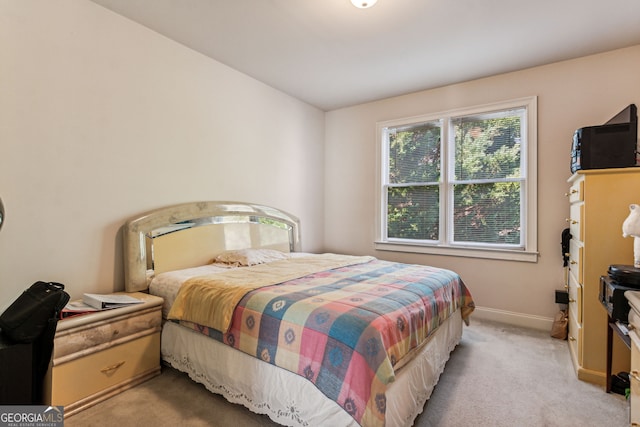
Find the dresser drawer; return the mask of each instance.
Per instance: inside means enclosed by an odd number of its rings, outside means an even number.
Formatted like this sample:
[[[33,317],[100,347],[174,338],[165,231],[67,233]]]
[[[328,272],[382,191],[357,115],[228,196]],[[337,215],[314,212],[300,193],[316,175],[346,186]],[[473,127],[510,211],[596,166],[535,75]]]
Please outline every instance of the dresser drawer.
[[[123,383],[149,372],[160,371],[160,332],[150,334],[122,344],[113,346],[66,363],[62,363],[52,367],[51,377],[52,397],[51,405],[61,405],[66,406],[98,393],[109,388]]]
[[[568,336],[568,341],[571,353],[576,360],[578,364],[582,365],[583,356],[582,351],[583,346],[581,345],[582,339],[582,327],[577,321],[577,320],[571,312],[569,313]]]
[[[572,238],[570,242],[569,265],[569,269],[571,274],[577,283],[581,285],[584,283],[583,278],[583,247],[581,243],[576,240]]]
[[[576,322],[577,324],[582,325],[582,308],[583,304],[582,299],[582,286],[578,284],[575,278],[571,274],[569,277],[569,286],[568,290],[569,304],[569,312],[575,316]]]
[[[583,193],[584,180],[580,180],[574,183],[570,188],[566,195],[569,199],[569,202],[572,203],[583,201]]]
[[[582,240],[584,239],[582,219],[584,218],[584,204],[580,203],[570,205],[570,216],[567,220],[570,230],[573,239]]]

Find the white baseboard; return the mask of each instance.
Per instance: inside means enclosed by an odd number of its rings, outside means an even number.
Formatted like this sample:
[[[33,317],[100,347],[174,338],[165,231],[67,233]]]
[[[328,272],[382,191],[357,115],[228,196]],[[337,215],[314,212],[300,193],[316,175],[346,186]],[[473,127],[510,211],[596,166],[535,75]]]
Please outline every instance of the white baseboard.
[[[551,331],[552,325],[554,319],[545,317],[507,311],[483,307],[476,307],[471,316],[471,321],[472,323],[474,318],[482,320],[487,320],[499,322],[517,326],[525,327],[534,329]]]

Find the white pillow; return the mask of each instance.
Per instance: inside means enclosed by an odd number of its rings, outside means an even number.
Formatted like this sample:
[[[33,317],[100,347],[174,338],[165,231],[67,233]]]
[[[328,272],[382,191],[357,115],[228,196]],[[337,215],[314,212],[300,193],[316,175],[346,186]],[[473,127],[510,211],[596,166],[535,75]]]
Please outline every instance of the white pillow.
[[[271,262],[278,260],[288,259],[289,255],[280,251],[271,249],[255,249],[250,248],[246,249],[225,251],[214,258],[214,262],[229,264],[233,264],[241,266],[248,266]]]

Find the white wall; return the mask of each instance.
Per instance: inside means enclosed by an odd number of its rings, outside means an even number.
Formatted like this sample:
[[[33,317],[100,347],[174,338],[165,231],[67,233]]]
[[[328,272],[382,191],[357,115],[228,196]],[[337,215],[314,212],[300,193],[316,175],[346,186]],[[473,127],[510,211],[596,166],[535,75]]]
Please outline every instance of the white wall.
[[[304,249],[376,255],[384,259],[439,265],[459,271],[470,287],[482,312],[518,323],[546,324],[556,311],[552,292],[563,284],[560,237],[568,211],[566,199],[570,141],[575,128],[602,123],[629,103],[640,104],[640,46],[333,111],[326,114],[85,0],[0,0],[0,194],[7,208],[7,221],[0,234],[0,310],[9,304],[26,287],[37,280],[61,281],[75,298],[85,291],[106,292],[123,289],[120,226],[127,220],[143,212],[163,205],[198,200],[241,200],[277,206],[301,217]],[[538,95],[539,201],[539,260],[536,264],[374,251],[375,122],[532,95]]]
[[[573,132],[578,127],[601,124],[632,102],[640,106],[640,45],[631,48],[411,94],[334,111],[327,113],[325,161],[325,246],[329,251],[375,255],[381,259],[437,265],[458,271],[470,288],[482,315],[533,326],[547,327],[558,307],[554,302],[554,290],[562,288],[564,280],[561,256],[561,232],[566,226],[565,219],[568,215],[568,203],[564,195],[568,186],[566,181],[570,174],[570,149]],[[540,256],[537,263],[511,262],[378,251],[374,250],[375,168],[375,122],[524,97],[538,95],[538,239]],[[616,260],[616,263],[632,263],[632,239],[629,239],[630,253],[628,260]],[[637,192],[640,203],[640,189],[628,189]]]
[[[155,207],[197,200],[239,200],[276,206],[302,218],[303,249],[313,251],[322,247],[324,113],[86,0],[0,0],[0,193],[7,211],[6,222],[0,233],[0,310],[37,279],[63,282],[74,298],[85,292],[109,292],[123,289],[121,225],[127,220]]]

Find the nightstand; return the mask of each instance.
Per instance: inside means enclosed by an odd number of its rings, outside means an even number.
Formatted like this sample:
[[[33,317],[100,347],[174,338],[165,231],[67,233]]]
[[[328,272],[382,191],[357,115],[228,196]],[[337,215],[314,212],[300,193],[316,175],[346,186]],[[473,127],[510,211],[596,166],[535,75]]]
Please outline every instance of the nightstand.
[[[142,293],[127,293],[144,303],[67,318],[59,321],[54,341],[54,346],[51,365],[44,383],[44,403],[55,406],[64,406],[65,417],[69,416],[149,379],[160,373],[160,334],[162,318],[162,298]]]

